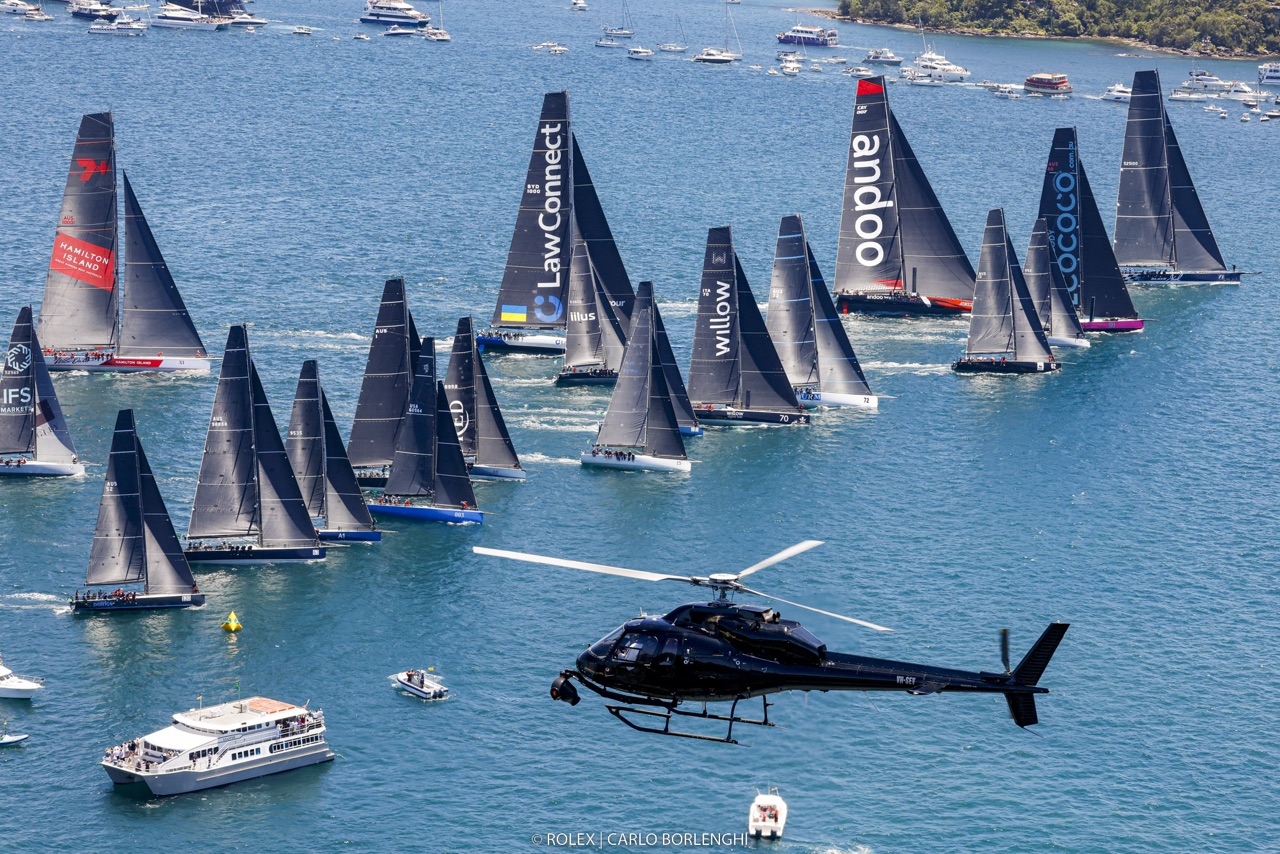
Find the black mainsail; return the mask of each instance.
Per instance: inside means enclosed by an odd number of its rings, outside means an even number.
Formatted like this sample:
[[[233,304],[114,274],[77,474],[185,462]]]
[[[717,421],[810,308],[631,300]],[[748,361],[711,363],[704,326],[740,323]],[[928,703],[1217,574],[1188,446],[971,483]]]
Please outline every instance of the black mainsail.
[[[318,376],[318,366],[316,360],[305,360],[300,371],[286,443],[286,452],[298,483],[304,501],[311,516],[326,521],[320,531],[323,539],[325,532],[374,531],[373,521],[362,496]]]
[[[0,375],[0,454],[31,455],[32,462],[48,463],[66,470],[48,471],[18,468],[14,473],[49,474],[76,474],[84,471],[78,461],[73,443],[45,362],[40,340],[35,331],[31,308],[25,305],[20,311],[13,328]]]
[[[610,380],[621,364],[626,343],[624,324],[598,277],[586,242],[581,236],[575,223],[571,231],[573,243],[567,300],[568,310],[566,328],[564,366],[558,381],[577,372],[607,372]]]
[[[39,317],[40,337],[53,350],[81,350],[112,349],[117,342],[118,318],[116,258],[117,252],[117,186],[113,118],[111,112],[83,115],[71,158]]]
[[[992,359],[999,356],[1001,364],[1014,363],[1050,364],[1053,358],[1009,237],[1002,209],[992,209],[988,215],[984,233],[965,359],[958,363],[971,362],[981,357]]]
[[[1047,164],[1038,216],[1045,219],[1059,269],[1080,318],[1083,329],[1087,331],[1121,331],[1142,329],[1143,323],[1136,311],[1117,263],[1079,153],[1077,133],[1073,126],[1056,129]]]
[[[420,343],[412,316],[407,305],[403,277],[386,280],[347,449],[351,464],[357,468],[389,466],[393,459],[396,437],[411,392]]]
[[[180,595],[194,593],[195,582],[136,431],[134,411],[126,409],[118,413],[86,578],[87,586],[114,585],[144,582],[144,595]]]
[[[206,351],[132,188],[126,173],[121,172],[125,194],[125,266],[121,297],[122,309],[117,353],[122,356],[158,356],[203,358]]]
[[[859,81],[850,138],[834,285],[838,302],[845,310],[890,313],[951,313],[968,311],[974,290],[974,271],[937,197],[888,104],[883,76]]]
[[[641,448],[646,455],[661,458],[683,460],[687,458],[661,364],[653,318],[654,301],[652,282],[639,283],[625,357],[602,425],[595,443],[613,448],[622,447]]]
[[[711,228],[708,234],[693,348],[688,391],[695,407],[709,405],[771,413],[794,413],[799,406],[733,247],[731,228]],[[699,420],[708,420],[699,412]]]
[[[777,238],[766,325],[792,387],[810,389],[805,396],[811,400],[813,392],[821,392],[823,402],[833,402],[839,398],[827,399],[827,395],[855,395],[861,398],[870,397],[871,393],[807,240],[801,216],[793,215],[782,218]]]
[[[653,321],[658,358],[662,368],[670,399],[680,428],[686,435],[700,435],[701,431],[694,413],[680,368],[677,362],[655,297],[652,307]]]
[[[1039,217],[1034,226],[1025,258],[1024,277],[1033,303],[1050,344],[1085,347],[1089,346],[1062,276],[1050,238],[1048,225],[1044,217]]]
[[[1136,71],[1130,99],[1121,168],[1115,228],[1114,252],[1119,263],[1130,267],[1162,267],[1164,271],[1137,275],[1140,280],[1239,281],[1239,273],[1229,274],[1195,187],[1163,103],[1158,70]]]
[[[453,422],[463,455],[473,460],[475,467],[520,470],[520,463],[496,399],[488,373],[476,343],[472,318],[467,316],[459,319],[445,382]]]
[[[562,329],[565,324],[565,302],[570,262],[570,224],[572,220],[572,188],[571,139],[567,91],[545,94],[520,205],[492,323],[493,327],[525,329]]]

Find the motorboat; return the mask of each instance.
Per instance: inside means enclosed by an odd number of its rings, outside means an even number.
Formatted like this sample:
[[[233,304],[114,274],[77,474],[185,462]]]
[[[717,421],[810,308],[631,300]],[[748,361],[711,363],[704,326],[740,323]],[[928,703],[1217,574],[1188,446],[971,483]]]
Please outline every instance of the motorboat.
[[[797,76],[802,69],[800,62],[792,60],[786,60],[781,63],[779,69],[783,75],[790,76]]]
[[[272,22],[268,19],[252,15],[246,11],[241,11],[232,15],[228,23],[233,26],[265,26]]]
[[[825,60],[828,64],[839,65],[847,65],[848,61],[846,57],[840,56],[835,57],[830,57]]]
[[[159,27],[211,31],[226,29],[230,23],[230,19],[222,17],[214,17],[193,9],[173,3],[164,3],[152,20],[152,25]]]
[[[1219,93],[1218,97],[1231,100],[1250,101],[1255,101],[1264,96],[1265,94],[1240,81],[1229,81],[1224,89]]]
[[[26,3],[24,0],[0,0],[0,13],[6,13],[26,16],[30,12],[39,8],[33,4]]]
[[[293,35],[312,36],[316,31],[317,29],[309,26],[299,25],[293,28],[292,33]]]
[[[903,62],[903,58],[895,55],[889,48],[876,48],[868,52],[861,61],[865,64],[874,64],[899,66]]]
[[[559,43],[552,41],[545,41],[543,42],[532,46],[532,50],[542,50],[557,47]]]
[[[1171,90],[1168,100],[1175,102],[1206,102],[1211,95],[1201,92],[1191,91],[1180,89]]]
[[[946,59],[946,57],[934,51],[931,46],[927,46],[925,52],[915,58],[916,68],[925,72],[946,82],[961,82],[972,75],[968,70]]]
[[[611,36],[606,35],[599,38],[595,41],[595,46],[602,48],[625,48],[626,46],[623,42],[619,41]]]
[[[122,13],[121,10],[110,6],[97,0],[72,0],[67,9],[72,16],[93,20],[102,19],[113,20]]]
[[[576,11],[589,11],[589,7],[586,0],[571,0],[571,10]]]
[[[693,61],[708,64],[728,64],[739,58],[734,54],[724,49],[713,47],[707,47],[692,57]]]
[[[751,805],[748,821],[748,836],[753,838],[778,840],[782,837],[787,817],[787,804],[777,793],[777,788],[771,788],[768,793],[758,793]]]
[[[778,42],[786,44],[796,44],[810,46],[822,46],[831,47],[838,46],[838,31],[833,28],[825,28],[818,26],[797,24],[787,31],[775,34]]]
[[[904,69],[901,76],[910,85],[936,87],[944,86],[949,82],[941,72],[929,71],[917,68]]]
[[[1131,97],[1131,89],[1119,82],[1108,87],[1101,97],[1101,100],[1128,103]]]
[[[820,73],[824,70],[820,63],[811,63],[808,67],[808,71]]]
[[[779,61],[800,61],[801,55],[798,51],[792,50],[782,50],[777,52],[776,56]]]
[[[1038,73],[1028,76],[1024,82],[1024,89],[1029,92],[1039,92],[1052,96],[1069,94],[1072,90],[1066,74],[1056,73]]]
[[[555,44],[547,50],[551,55],[562,55],[568,52],[569,48],[567,46],[560,44]]]
[[[370,37],[364,33],[358,33],[353,36],[353,40],[369,41]]]
[[[169,726],[105,750],[101,765],[115,785],[145,783],[153,795],[166,796],[202,790],[332,760],[335,756],[327,743],[323,711],[257,696],[208,707],[195,708],[174,715]]]
[[[418,10],[409,3],[402,0],[367,0],[365,9],[359,20],[363,23],[390,25],[402,25],[410,27],[424,27],[430,24],[430,15]]]
[[[1006,84],[1002,84],[990,90],[996,97],[1004,99],[1020,99],[1023,95],[1014,86]]]
[[[429,25],[422,29],[422,37],[428,40],[440,42],[451,42],[451,35],[444,29]]]
[[[23,19],[28,21],[41,22],[52,21],[54,18],[39,8],[34,8],[23,15]]]
[[[665,52],[686,52],[688,49],[688,45],[680,42],[672,42],[670,43],[662,43],[657,45],[658,51]]]
[[[425,700],[439,700],[448,699],[449,689],[439,681],[439,677],[433,674],[433,669],[411,669],[388,676],[394,689],[404,691]]]
[[[126,14],[122,14],[113,21],[103,20],[97,21],[90,25],[89,32],[94,34],[120,36],[139,36],[144,35],[149,26],[146,22],[130,17]]]
[[[0,727],[0,747],[6,747],[21,743],[30,737],[26,734],[9,733],[7,727],[7,720],[5,720],[2,727]]]
[[[0,698],[13,699],[30,699],[42,686],[44,680],[38,677],[18,675],[3,664],[0,659]]]
[[[392,37],[399,36],[413,36],[418,34],[417,29],[405,27],[398,25],[392,25],[379,35]]]
[[[645,61],[652,60],[655,52],[651,49],[639,46],[628,48],[627,53],[627,58],[629,59]]]
[[[860,79],[868,79],[877,75],[876,71],[867,67],[858,65],[846,68],[842,73]]]
[[[1258,82],[1261,84],[1280,84],[1280,62],[1270,62],[1258,66]]]
[[[1216,76],[1202,69],[1192,69],[1188,79],[1181,84],[1180,88],[1184,90],[1217,93],[1226,89],[1229,85]]]

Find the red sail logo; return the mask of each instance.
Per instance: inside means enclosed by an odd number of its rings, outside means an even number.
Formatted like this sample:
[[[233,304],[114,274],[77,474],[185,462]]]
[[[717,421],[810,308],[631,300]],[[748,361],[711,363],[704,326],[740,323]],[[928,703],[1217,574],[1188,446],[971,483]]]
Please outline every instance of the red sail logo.
[[[105,175],[109,174],[110,170],[110,163],[107,161],[98,162],[91,159],[77,159],[76,164],[81,167],[83,171],[80,177],[80,181],[89,181],[96,172]]]
[[[51,270],[67,275],[79,281],[110,292],[114,286],[114,253],[109,249],[102,248],[66,234],[58,234],[55,240],[50,266]]]

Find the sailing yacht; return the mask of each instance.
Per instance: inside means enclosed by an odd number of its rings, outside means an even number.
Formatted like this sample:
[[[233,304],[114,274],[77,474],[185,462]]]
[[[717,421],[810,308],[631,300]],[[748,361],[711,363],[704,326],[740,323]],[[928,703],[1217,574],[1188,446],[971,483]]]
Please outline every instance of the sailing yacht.
[[[834,284],[836,303],[839,311],[894,315],[953,315],[970,312],[975,273],[926,176],[888,104],[884,76],[858,80],[856,102],[851,128]]]
[[[627,339],[622,323],[594,270],[586,243],[582,238],[575,222],[571,230],[573,246],[571,258],[564,365],[555,378],[555,385],[613,385],[617,379]]]
[[[434,339],[427,337],[422,340],[411,397],[395,440],[395,454],[383,493],[369,506],[372,514],[415,520],[481,524],[484,520],[482,512],[477,509],[476,500],[454,424],[444,384],[436,379]]]
[[[738,38],[730,7],[726,5],[725,31],[723,45],[722,47],[708,46],[692,57],[693,61],[708,64],[728,64],[742,58],[742,47],[741,42]],[[734,53],[729,47],[729,38],[731,31],[737,41],[738,52]],[[733,0],[726,0],[726,2],[733,2]]]
[[[1078,348],[1087,348],[1091,345],[1085,335],[1057,261],[1055,251],[1049,236],[1049,227],[1045,217],[1040,217],[1036,221],[1025,258],[1024,275],[1028,290],[1050,345]]]
[[[116,590],[110,594],[77,591],[70,603],[74,612],[91,613],[202,606],[206,596],[199,592],[139,438],[133,410],[127,409],[118,412],[85,584],[90,588],[116,586]],[[141,593],[125,586],[142,583]]]
[[[797,401],[733,247],[731,227],[711,228],[708,233],[693,346],[688,391],[698,421],[703,425],[738,426],[809,424],[809,417]]]
[[[1193,183],[1163,103],[1158,70],[1135,72],[1123,150],[1113,248],[1117,261],[1127,269],[1130,281],[1187,284],[1221,283],[1239,284],[1242,273],[1234,268],[1228,270]]]
[[[621,25],[616,27],[604,26],[603,30],[607,38],[614,38],[629,39],[633,37],[635,33],[634,26],[628,11],[626,0],[623,0],[622,4]]]
[[[878,398],[871,392],[808,243],[801,216],[793,215],[782,218],[777,238],[766,326],[797,399],[805,407],[832,406],[878,407]]]
[[[420,339],[406,300],[404,278],[398,277],[385,282],[347,449],[349,461],[356,470],[358,483],[366,489],[384,486],[394,454],[396,436],[411,395],[414,371],[420,349]]]
[[[0,476],[74,476],[84,474],[85,468],[79,461],[46,364],[40,341],[33,327],[31,307],[27,306],[21,309],[14,325],[0,375]]]
[[[689,473],[691,469],[661,362],[656,329],[653,320],[654,301],[652,283],[646,281],[639,284],[632,324],[620,373],[604,419],[592,448],[580,456],[581,465],[631,470]]]
[[[490,379],[474,335],[472,317],[459,318],[444,385],[455,430],[472,479],[525,480],[526,474],[520,463],[496,399]]]
[[[1078,314],[1084,331],[1120,332],[1141,330],[1145,323],[1138,315],[1118,266],[1084,168],[1075,127],[1056,129],[1048,158],[1038,214],[1047,223],[1050,242],[1055,252],[1056,262]]]
[[[1042,373],[1058,370],[1061,366],[1054,360],[1007,232],[1003,209],[993,209],[988,213],[976,281],[976,287],[965,355],[953,364],[953,370],[964,373]]]
[[[491,353],[514,352],[556,356],[565,350],[568,292],[573,270],[574,229],[584,242],[593,273],[625,331],[629,325],[634,293],[575,134],[570,129],[567,91],[545,94],[523,197],[518,214],[491,329],[478,333],[481,349]]]
[[[210,371],[210,361],[126,174],[123,178],[125,194],[125,267],[123,280],[118,282],[117,257],[118,231],[116,165],[113,115],[109,112],[83,116],[71,160],[39,317],[40,338],[49,352],[48,366],[52,370],[119,371]]]
[[[383,539],[368,510],[345,450],[326,396],[319,381],[317,360],[305,360],[302,366],[296,390],[285,449],[304,501],[313,520],[322,520],[317,529],[320,541],[351,541],[374,542]]]
[[[233,324],[229,331],[200,467],[187,538],[186,558],[191,563],[246,564],[320,560],[327,557],[300,491],[250,353],[245,326]]]

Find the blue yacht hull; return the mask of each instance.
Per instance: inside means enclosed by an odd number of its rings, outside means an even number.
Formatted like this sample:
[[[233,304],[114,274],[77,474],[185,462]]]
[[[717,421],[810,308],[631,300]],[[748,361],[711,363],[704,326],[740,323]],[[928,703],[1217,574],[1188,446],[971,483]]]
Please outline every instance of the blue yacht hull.
[[[373,515],[422,521],[434,521],[461,524],[483,524],[483,512],[476,510],[465,510],[453,508],[441,508],[424,506],[380,504],[369,504],[369,508]]]

